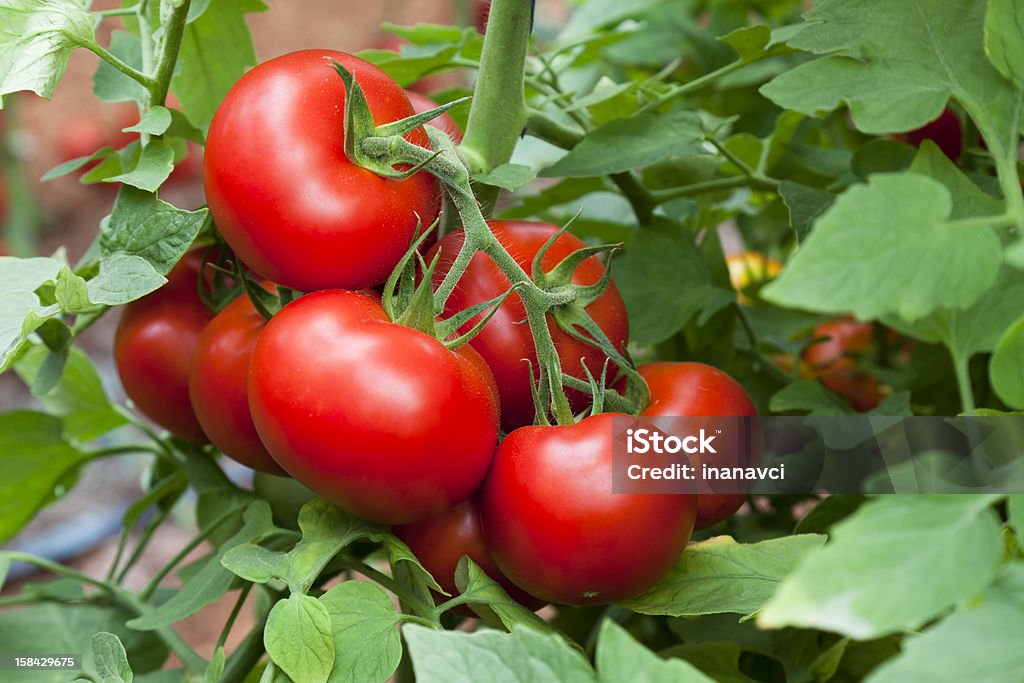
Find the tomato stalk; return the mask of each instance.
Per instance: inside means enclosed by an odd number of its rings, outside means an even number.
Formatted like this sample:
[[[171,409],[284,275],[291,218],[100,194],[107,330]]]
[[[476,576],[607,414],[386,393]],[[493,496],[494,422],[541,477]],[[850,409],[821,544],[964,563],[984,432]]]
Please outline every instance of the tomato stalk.
[[[525,0],[494,0],[491,6],[474,96],[471,106],[465,136],[458,151],[475,173],[486,173],[509,161],[526,123],[527,113],[524,92],[525,66],[533,20],[533,3]],[[480,199],[489,214],[497,198],[498,188],[487,187],[482,189]]]
[[[191,0],[172,0],[161,3],[161,14],[166,6],[170,9],[166,16],[161,18],[161,24],[163,31],[158,46],[159,52],[151,85],[148,89],[150,97],[149,106],[161,105],[165,103],[180,49]]]

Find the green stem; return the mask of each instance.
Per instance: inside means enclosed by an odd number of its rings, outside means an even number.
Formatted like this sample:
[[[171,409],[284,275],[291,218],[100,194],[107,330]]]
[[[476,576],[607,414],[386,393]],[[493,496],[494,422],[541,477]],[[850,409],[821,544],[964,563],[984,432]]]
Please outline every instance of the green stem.
[[[459,148],[460,155],[467,161],[474,172],[488,172],[509,161],[526,122],[526,108],[524,92],[524,72],[532,25],[532,3],[522,0],[494,0],[490,11],[488,29],[485,36],[477,82],[470,110],[465,136]],[[480,198],[485,206],[492,206],[497,196],[497,188],[487,188],[487,194]]]
[[[253,583],[246,583],[240,592],[238,597],[228,618],[220,633],[214,650],[220,647],[223,647],[232,628],[253,586]]]
[[[756,170],[750,166],[736,155],[722,142],[712,135],[706,138],[721,154],[741,171],[745,175],[751,178],[755,178],[759,175]]]
[[[219,683],[241,683],[256,665],[265,652],[264,641],[264,631],[266,620],[265,615],[243,639],[226,661],[224,671]]]
[[[129,7],[118,8],[103,10],[93,10],[93,14],[102,18],[111,17],[129,16],[136,14],[136,9],[133,5]]]
[[[644,113],[657,108],[677,98],[694,92],[712,83],[716,80],[751,63],[739,60],[686,83],[670,89],[658,97],[647,103],[638,110],[637,114]]]
[[[209,525],[199,533],[176,554],[165,566],[160,569],[139,595],[144,600],[148,600],[162,581],[185,557],[202,543],[225,521],[237,515],[237,509],[233,508],[218,517]]]
[[[170,514],[170,506],[162,508],[146,526],[142,532],[139,540],[125,564],[121,569],[117,576],[116,581],[119,585],[123,583],[128,573],[135,564],[142,556],[154,534]],[[114,559],[119,562],[119,558]]]
[[[953,351],[952,356],[958,388],[960,393],[962,410],[965,413],[970,413],[974,411],[976,406],[969,371],[969,364],[970,358],[963,358]]]
[[[16,126],[19,119],[15,111],[20,102],[19,98],[8,97],[4,103],[7,111],[3,127],[3,138],[0,147],[0,154],[2,165],[2,180],[6,185],[9,206],[6,220],[1,216],[3,234],[9,250],[16,256],[28,257],[36,254],[36,237],[39,231],[42,215],[37,201],[25,174],[20,151],[15,143],[17,132]]]
[[[735,176],[731,177],[718,178],[667,190],[651,193],[656,203],[661,204],[675,199],[694,196],[731,189],[746,187],[753,187],[757,189],[770,190],[778,189],[779,182],[770,179],[760,180],[743,176]]]
[[[172,10],[162,26],[164,33],[159,46],[160,50],[157,59],[152,85],[148,88],[150,95],[150,106],[164,105],[166,100],[185,29],[185,24],[189,9],[191,0],[177,0],[177,6],[171,0]]]
[[[79,46],[92,52],[118,71],[139,83],[145,88],[150,89],[155,85],[155,80],[131,66],[95,42],[78,40],[69,33],[65,35]]]

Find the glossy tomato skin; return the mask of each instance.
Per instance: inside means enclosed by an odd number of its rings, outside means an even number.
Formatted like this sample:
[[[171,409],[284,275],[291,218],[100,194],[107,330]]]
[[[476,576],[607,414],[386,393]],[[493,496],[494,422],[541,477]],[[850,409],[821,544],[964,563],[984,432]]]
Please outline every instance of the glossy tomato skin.
[[[604,413],[567,426],[527,426],[514,431],[500,444],[480,495],[481,522],[487,547],[500,570],[521,589],[550,602],[578,605],[611,603],[638,595],[658,581],[676,561],[689,540],[696,514],[696,498],[689,494],[612,494],[612,419],[622,414]]]
[[[803,360],[808,363],[824,385],[845,398],[856,411],[869,411],[878,406],[882,398],[881,383],[857,368],[857,356],[862,356],[870,352],[874,337],[874,329],[872,323],[861,323],[848,319],[839,319],[817,325],[812,333],[814,338],[828,337],[807,347],[803,354]]]
[[[512,294],[470,344],[484,359],[494,373],[501,399],[503,429],[507,432],[534,422],[530,366],[536,371],[538,364],[524,306],[518,294]],[[499,296],[509,288],[509,282],[488,257],[477,253],[445,306],[447,315]],[[495,236],[526,272],[530,273],[533,258],[547,240],[559,230],[557,226],[541,222],[495,220],[488,222]],[[560,329],[549,316],[549,328],[564,372],[585,380],[581,359],[595,377],[600,377],[606,357],[600,349],[574,339]],[[618,349],[624,348],[628,337],[628,320],[623,300],[612,281],[605,293],[586,310]],[[450,268],[464,240],[462,229],[447,234],[429,253],[427,261],[439,250],[441,255],[434,277],[435,285],[440,283]],[[571,233],[563,233],[545,255],[542,265],[547,272],[572,252],[587,246]],[[605,273],[604,265],[594,256],[578,265],[573,277],[574,284],[589,285],[598,282]],[[581,392],[569,391],[569,397],[575,409],[584,407],[588,398]],[[480,319],[474,318],[463,330],[467,330]],[[609,366],[609,376],[614,375],[615,367]]]
[[[463,131],[450,113],[445,112],[429,123],[441,130],[449,136],[456,145],[462,142],[463,138]],[[428,97],[412,90],[407,90],[406,94],[413,108],[416,113],[422,113],[437,108],[439,105]]]
[[[345,92],[343,82],[330,65],[334,59],[351,71],[363,89],[376,123],[382,125],[414,114],[402,88],[375,66],[348,54],[329,50],[304,50],[283,55],[257,66],[236,83],[219,107],[210,128],[204,158],[204,185],[211,213],[222,235],[243,261],[262,277],[286,286],[306,291],[336,287],[356,290],[383,282],[411,243],[419,219],[428,226],[438,214],[440,196],[437,181],[424,171],[406,180],[385,179],[348,161],[344,151]],[[426,131],[418,129],[406,137],[412,142],[428,148]]]
[[[249,393],[251,411],[259,436],[276,461],[294,478],[328,500],[372,521],[395,524],[412,522],[444,512],[469,497],[485,476],[497,439],[498,404],[492,376],[480,357],[466,345],[454,352],[423,332],[391,323],[379,304],[368,296],[345,290],[325,290],[296,299],[274,316],[258,339],[250,364]]]
[[[284,475],[284,471],[273,459],[260,440],[250,413],[247,389],[249,364],[256,341],[267,323],[256,310],[248,297],[243,294],[225,307],[203,330],[197,340],[190,365],[189,380],[189,393],[193,408],[201,426],[211,442],[227,456],[253,469],[271,474]]]
[[[641,416],[693,416],[697,417],[730,416],[757,416],[756,407],[742,386],[725,372],[705,364],[693,362],[654,362],[640,366],[638,370],[650,388],[651,400],[648,406],[641,412]],[[697,495],[697,515],[694,529],[699,530],[721,522],[736,512],[746,500],[746,494],[713,493]]]
[[[194,250],[186,254],[168,276],[168,283],[154,292],[125,306],[115,336],[114,357],[125,392],[143,414],[178,437],[191,441],[205,443],[207,438],[192,408],[188,390],[189,366],[198,338],[213,316],[199,297],[197,287],[203,252]]]
[[[467,556],[495,581],[516,601],[534,611],[544,605],[544,601],[538,599],[521,590],[505,577],[497,567],[487,550],[483,538],[476,504],[470,499],[440,515],[409,524],[392,527],[392,532],[408,545],[424,567],[428,570],[442,588],[453,596],[460,593],[455,582],[455,571],[462,556]],[[466,616],[475,616],[468,610],[462,613]]]

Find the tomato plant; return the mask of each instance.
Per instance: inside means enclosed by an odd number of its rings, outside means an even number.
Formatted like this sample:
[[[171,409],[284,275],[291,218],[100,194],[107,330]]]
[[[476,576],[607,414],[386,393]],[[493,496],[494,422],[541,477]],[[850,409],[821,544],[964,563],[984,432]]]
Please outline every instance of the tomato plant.
[[[830,0],[530,0],[387,3],[379,29],[347,3],[277,3],[268,20],[247,22],[268,3],[215,0],[92,3],[75,0],[4,0],[0,5],[0,96],[5,126],[0,160],[7,198],[0,272],[0,649],[4,657],[70,656],[67,670],[40,671],[1,662],[3,683],[45,680],[253,683],[760,681],[773,683],[1021,680],[1024,621],[1024,427],[1024,194],[1021,190],[1024,8],[1007,0]],[[110,189],[99,195],[33,179],[51,161],[42,181],[68,175]],[[332,42],[347,34],[379,47],[352,54]],[[681,416],[679,434],[650,431]]]

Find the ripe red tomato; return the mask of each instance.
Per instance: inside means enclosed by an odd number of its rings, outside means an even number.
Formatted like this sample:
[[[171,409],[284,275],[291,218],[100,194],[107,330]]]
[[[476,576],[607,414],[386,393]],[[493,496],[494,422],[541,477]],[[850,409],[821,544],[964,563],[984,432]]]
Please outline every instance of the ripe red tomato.
[[[726,373],[709,365],[693,362],[655,362],[640,366],[638,370],[648,384],[651,395],[651,402],[640,414],[644,416],[754,416],[758,414],[755,406],[742,386]],[[745,494],[714,493],[697,495],[697,515],[694,528],[698,530],[719,523],[737,511],[747,499]]]
[[[202,250],[193,250],[186,254],[168,276],[168,283],[156,291],[125,306],[115,336],[114,357],[125,392],[143,414],[178,437],[205,444],[207,439],[194,412],[189,398],[188,381],[190,360],[200,334],[214,316],[198,296],[197,287],[202,260]]]
[[[240,258],[263,278],[304,291],[336,287],[358,289],[382,283],[410,245],[418,220],[428,226],[438,214],[440,194],[438,182],[425,171],[405,180],[386,179],[349,161],[344,151],[345,92],[343,82],[331,67],[331,59],[341,63],[354,74],[364,91],[376,123],[388,123],[414,114],[402,88],[376,66],[345,53],[326,50],[305,50],[283,55],[257,66],[236,83],[217,110],[208,135],[204,161],[205,190],[210,210],[221,233]],[[425,131],[417,129],[406,138],[425,147],[430,145]]]
[[[267,323],[256,310],[248,297],[243,294],[225,307],[203,330],[196,342],[189,373],[189,393],[196,416],[210,441],[227,456],[253,469],[280,476],[284,471],[273,459],[260,440],[251,417],[247,392],[249,364],[257,339]]]
[[[932,140],[948,158],[954,161],[959,160],[963,150],[963,135],[959,119],[953,111],[947,107],[936,119],[915,130],[900,134],[894,137],[918,148],[924,140]]]
[[[446,112],[429,123],[440,129],[450,137],[456,145],[462,142],[463,138],[463,131],[450,113]],[[437,108],[438,104],[426,96],[407,89],[406,94],[413,108],[416,113],[422,113]]]
[[[696,497],[689,494],[612,494],[612,420],[615,414],[604,413],[567,426],[527,426],[514,431],[500,444],[480,495],[481,524],[488,548],[499,569],[521,589],[550,602],[582,605],[614,602],[636,596],[657,582],[676,561],[689,540],[696,514]]]
[[[825,386],[844,397],[856,411],[869,411],[878,406],[882,398],[881,386],[878,380],[857,368],[857,358],[870,351],[873,341],[873,325],[869,323],[860,323],[847,318],[818,324],[814,329],[813,337],[829,337],[824,340],[813,344],[804,350],[803,357]]]
[[[503,430],[508,431],[533,423],[535,413],[531,391],[531,363],[536,377],[538,364],[524,306],[518,294],[513,294],[502,305],[483,330],[471,343],[493,371],[501,398]],[[447,315],[486,301],[507,291],[510,283],[486,255],[477,253],[445,306]],[[529,274],[534,256],[558,228],[548,223],[497,220],[488,222],[497,239]],[[585,379],[581,364],[583,360],[594,377],[601,377],[606,355],[599,349],[570,337],[549,319],[549,325],[564,373]],[[606,292],[586,310],[617,348],[624,348],[628,337],[628,320],[624,303],[613,282]],[[464,240],[462,229],[447,234],[428,254],[428,262],[439,249],[441,255],[434,277],[435,285],[440,283],[450,268]],[[587,245],[571,233],[563,233],[545,254],[542,266],[548,271],[571,253]],[[592,256],[578,266],[573,276],[574,284],[589,285],[598,282],[606,270],[598,258]],[[569,391],[569,398],[576,409],[582,408],[589,397],[580,392]],[[480,318],[474,318],[464,329],[469,330]],[[615,374],[613,365],[608,375]]]
[[[431,574],[442,588],[453,596],[459,594],[454,577],[457,566],[462,556],[467,556],[495,581],[515,600],[532,610],[539,609],[545,603],[523,591],[508,580],[495,565],[486,548],[482,534],[476,505],[471,498],[439,516],[404,525],[394,527],[391,531],[409,546],[420,562]],[[466,616],[475,616],[468,610],[461,612]]]
[[[391,323],[378,302],[362,294],[343,290],[328,290],[304,296],[287,305],[268,324],[256,344],[250,366],[249,393],[251,412],[260,437],[276,461],[293,477],[329,501],[375,522],[406,523],[440,514],[469,497],[485,476],[497,439],[498,405],[492,376],[479,355],[466,345],[453,352],[424,332]]]

